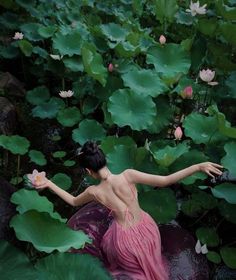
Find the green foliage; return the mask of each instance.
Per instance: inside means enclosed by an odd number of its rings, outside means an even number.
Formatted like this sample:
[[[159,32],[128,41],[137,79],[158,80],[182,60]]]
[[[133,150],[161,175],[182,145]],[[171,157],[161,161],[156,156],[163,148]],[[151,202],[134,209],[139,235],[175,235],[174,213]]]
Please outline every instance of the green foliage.
[[[36,263],[35,267],[39,274],[41,279],[53,280],[62,279],[68,279],[68,272],[69,274],[70,280],[74,280],[78,279],[78,274],[80,280],[92,279],[103,280],[108,280],[112,278],[108,274],[103,267],[102,263],[96,258],[86,254],[79,254],[59,253],[55,253],[57,254],[50,255],[46,257],[41,259]]]
[[[225,264],[232,269],[236,269],[236,248],[232,247],[223,247],[220,251],[221,256]]]
[[[218,185],[212,189],[211,190],[213,195],[218,198],[224,198],[227,202],[232,204],[236,204],[236,189],[235,184],[225,183]]]
[[[236,142],[231,142],[226,144],[225,143],[224,149],[226,153],[226,155],[222,158],[221,162],[224,166],[226,168],[231,172],[232,176],[236,176],[236,172],[235,168],[236,160],[234,154],[235,156],[236,146]]]
[[[175,0],[153,0],[155,9],[155,14],[157,19],[162,23],[166,22],[164,21],[172,22],[174,21],[174,17],[178,9],[177,1]]]
[[[51,178],[52,182],[53,182],[61,188],[65,190],[67,190],[71,187],[72,183],[72,182],[71,178],[67,175],[63,173],[58,173],[56,174]]]
[[[40,166],[43,166],[47,164],[47,161],[44,155],[41,151],[34,150],[30,150],[29,153],[30,160]]]
[[[23,155],[27,153],[30,145],[30,142],[24,137],[18,135],[8,136],[4,135],[0,135],[0,146],[14,154]]]
[[[71,229],[65,224],[61,222],[57,219],[52,218],[48,213],[38,212],[34,210],[30,210],[22,214],[19,214],[13,217],[9,225],[14,228],[16,235],[19,240],[31,242],[37,250],[49,253],[55,250],[62,252],[68,251],[71,247],[77,249],[83,247],[86,242],[90,242],[89,238],[81,231],[75,231]]]
[[[59,111],[57,115],[57,119],[59,123],[66,127],[71,127],[78,123],[81,118],[81,115],[79,110],[75,107],[70,107]]]
[[[33,105],[38,105],[42,104],[50,99],[50,94],[48,89],[45,86],[35,87],[34,89],[27,92],[26,97],[27,101],[31,103]]]
[[[197,229],[196,234],[197,238],[201,241],[202,244],[205,244],[210,247],[214,247],[218,246],[220,241],[219,238],[218,234],[217,234],[215,229],[214,228],[206,227],[202,227]]]

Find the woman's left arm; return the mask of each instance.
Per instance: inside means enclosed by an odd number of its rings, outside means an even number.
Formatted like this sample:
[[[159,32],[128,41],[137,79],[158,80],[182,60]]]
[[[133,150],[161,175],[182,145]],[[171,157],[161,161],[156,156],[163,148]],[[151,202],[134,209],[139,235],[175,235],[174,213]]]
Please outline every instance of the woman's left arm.
[[[89,202],[93,200],[93,186],[88,187],[86,190],[77,196],[75,197],[59,187],[51,181],[50,180],[46,180],[48,181],[42,185],[37,186],[36,184],[35,188],[37,189],[48,188],[54,192],[56,194],[62,199],[66,202],[72,206],[79,206]]]

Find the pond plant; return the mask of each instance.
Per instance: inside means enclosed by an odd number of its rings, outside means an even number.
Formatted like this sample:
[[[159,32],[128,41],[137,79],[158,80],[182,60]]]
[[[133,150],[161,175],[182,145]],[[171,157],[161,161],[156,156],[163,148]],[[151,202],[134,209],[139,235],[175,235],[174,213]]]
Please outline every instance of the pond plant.
[[[202,161],[212,161],[222,164],[232,178],[236,176],[236,23],[236,0],[203,0],[195,2],[175,0],[103,0],[53,0],[49,1],[1,0],[0,5],[0,27],[1,31],[0,46],[1,67],[0,80],[0,95],[8,98],[16,108],[19,123],[15,131],[6,135],[1,131],[0,146],[8,155],[11,160],[6,169],[3,154],[1,160],[2,167],[1,175],[19,188],[10,199],[17,207],[18,212],[9,223],[19,240],[27,242],[28,247],[20,250],[1,240],[0,259],[5,261],[0,268],[1,275],[12,275],[17,275],[18,279],[39,279],[39,274],[44,279],[59,279],[69,269],[73,280],[79,268],[82,276],[91,279],[111,279],[98,260],[88,255],[72,255],[66,252],[72,247],[77,249],[92,241],[82,232],[73,231],[66,226],[67,215],[59,206],[55,212],[49,193],[42,194],[24,187],[24,175],[30,173],[35,169],[46,171],[49,177],[62,188],[74,192],[79,192],[81,179],[75,159],[80,147],[88,140],[96,140],[107,155],[108,165],[112,172],[117,173],[126,168],[134,168],[147,172],[165,175]],[[236,269],[236,182],[221,182],[215,186],[204,174],[198,173],[167,189],[152,190],[146,186],[138,186],[142,208],[150,213],[158,223],[167,223],[174,219],[181,225],[191,231],[196,236],[196,250],[205,254],[213,271],[223,263],[231,269]],[[26,93],[21,96],[14,96],[8,87],[4,87],[3,75],[7,71],[24,83]],[[34,180],[41,179],[34,173]]]

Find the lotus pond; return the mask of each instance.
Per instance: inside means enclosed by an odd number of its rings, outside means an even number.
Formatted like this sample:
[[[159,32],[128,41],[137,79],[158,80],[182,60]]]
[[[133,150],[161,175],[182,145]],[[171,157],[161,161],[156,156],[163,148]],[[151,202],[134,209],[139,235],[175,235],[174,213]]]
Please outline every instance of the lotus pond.
[[[197,173],[168,188],[155,189],[142,185],[138,186],[140,205],[161,225],[176,223],[190,234],[197,245],[196,249],[207,265],[209,279],[236,279],[236,91],[236,0],[202,0],[194,2],[177,0],[81,0],[0,0],[0,7],[0,167],[0,264],[1,279],[111,279],[100,260],[88,254],[68,254],[70,248],[81,249],[92,240],[82,231],[75,231],[68,227],[67,220],[79,209],[73,209],[48,191],[38,192],[27,187],[25,175],[35,170],[46,171],[48,177],[59,186],[76,196],[91,183],[81,172],[76,160],[80,147],[88,140],[97,141],[107,156],[108,165],[112,172],[118,173],[127,168],[134,168],[145,172],[166,175],[201,161],[211,161],[224,165],[226,180],[211,181],[204,173]],[[224,276],[220,276],[219,269],[225,272]]]

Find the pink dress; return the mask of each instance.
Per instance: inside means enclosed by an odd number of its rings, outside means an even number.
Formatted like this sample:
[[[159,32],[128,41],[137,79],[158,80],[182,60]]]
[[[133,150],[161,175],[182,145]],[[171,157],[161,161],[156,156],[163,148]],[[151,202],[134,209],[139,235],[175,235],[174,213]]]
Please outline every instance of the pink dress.
[[[115,276],[117,274],[123,272],[135,280],[168,280],[167,266],[162,257],[161,252],[161,241],[158,226],[148,213],[142,210],[141,213],[141,217],[138,222],[132,224],[132,215],[127,206],[125,214],[125,218],[130,226],[125,226],[121,225],[116,221],[115,216],[112,223],[104,235],[101,244],[102,249],[104,253],[108,263],[107,267],[111,274]],[[137,198],[131,186],[131,189],[134,195],[133,203]],[[107,207],[113,212],[116,211],[105,205]]]

